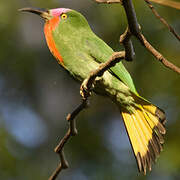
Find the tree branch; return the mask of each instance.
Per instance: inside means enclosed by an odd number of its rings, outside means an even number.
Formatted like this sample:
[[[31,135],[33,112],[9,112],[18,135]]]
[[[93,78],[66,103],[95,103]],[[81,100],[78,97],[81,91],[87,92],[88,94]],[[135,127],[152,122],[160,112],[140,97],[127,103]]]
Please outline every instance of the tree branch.
[[[176,66],[172,63],[170,62],[158,51],[148,42],[142,33],[137,19],[136,14],[132,0],[119,0],[119,1],[123,6],[125,10],[128,22],[129,28],[130,33],[135,36],[148,51],[158,60],[166,67],[180,74],[180,68]],[[93,0],[99,3],[111,3],[118,2],[113,0],[109,2],[108,0]]]
[[[122,0],[94,0],[98,3],[104,3],[108,4],[117,3],[122,3]]]
[[[60,162],[56,169],[50,177],[49,180],[55,180],[61,171],[63,169],[67,169],[69,167],[68,163],[65,158],[65,156],[62,150],[61,152],[60,150],[59,154],[60,158]]]
[[[149,7],[152,11],[155,16],[164,24],[175,37],[180,41],[180,37],[173,28],[173,27],[169,25],[165,19],[161,17],[152,4],[149,0],[145,0],[145,1]]]
[[[149,0],[151,1],[155,3],[156,3],[166,6],[178,9],[179,11],[180,9],[180,2],[179,2],[172,0]]]
[[[134,8],[132,1],[133,0],[123,0],[123,5],[125,9],[127,17],[130,30],[130,31],[141,43],[149,52],[151,52],[154,57],[158,60],[166,67],[167,67],[175,72],[179,73],[180,75],[180,68],[176,66],[172,63],[170,62],[159,52],[149,43],[141,32],[139,27],[140,27],[138,23]]]
[[[96,79],[96,77],[101,77],[105,71],[114,66],[123,59],[130,61],[134,58],[135,55],[131,40],[131,36],[134,35],[148,51],[152,53],[155,57],[167,67],[178,73],[180,73],[180,68],[177,67],[162,56],[146,39],[141,32],[140,26],[139,26],[134,8],[132,1],[133,0],[93,0],[99,3],[108,3],[106,4],[115,3],[121,3],[124,7],[128,21],[129,26],[126,30],[120,37],[120,43],[124,44],[125,51],[119,52],[115,52],[110,58],[107,62],[100,64],[98,68],[92,72],[90,74],[83,82],[81,85],[80,90],[80,94],[82,98],[82,102],[81,103],[72,113],[67,115],[66,119],[68,120],[69,126],[69,127],[65,135],[56,147],[55,151],[60,157],[60,162],[58,166],[49,179],[50,180],[55,180],[60,172],[64,169],[68,168],[68,163],[63,152],[63,148],[70,138],[71,137],[77,135],[76,122],[75,118],[81,111],[85,109],[87,105],[88,99],[91,95]]]
[[[75,119],[78,114],[83,110],[86,108],[87,104],[87,99],[83,99],[80,105],[70,114],[68,114],[66,118],[69,123],[69,129],[68,129],[66,134],[65,135],[61,140],[59,144],[58,144],[54,150],[58,155],[59,153],[60,158],[60,162],[58,166],[49,179],[50,180],[55,180],[58,175],[61,171],[62,170],[68,168],[68,163],[65,157],[63,150],[63,148],[70,138],[71,136],[75,136],[77,133],[76,125],[76,121]]]
[[[107,62],[100,64],[98,68],[90,73],[90,75],[85,79],[81,85],[80,89],[80,93],[82,98],[82,101],[80,105],[70,114],[68,114],[66,118],[69,123],[69,127],[65,135],[60,141],[58,145],[56,147],[54,151],[60,156],[60,162],[58,166],[51,176],[50,176],[49,180],[55,180],[59,174],[62,170],[68,168],[68,163],[63,152],[63,148],[70,138],[71,137],[77,135],[76,122],[76,116],[87,107],[87,104],[89,96],[90,96],[94,86],[96,77],[101,77],[104,73],[106,71],[120,61],[125,58],[125,52],[123,51],[121,52],[115,52],[110,58]]]
[[[143,46],[146,47],[147,50],[158,60],[166,67],[180,74],[180,68],[176,66],[172,63],[170,62],[160,53],[149,43],[143,35],[144,34],[140,33],[137,38],[138,38]]]
[[[115,66],[116,63],[121,62],[119,61],[125,58],[125,51],[120,51],[122,52],[114,52],[108,61],[99,65],[99,68],[91,72],[89,76],[85,79],[81,85],[80,89],[80,93],[83,99],[85,99],[90,96],[91,90],[92,92],[92,86],[93,88],[96,77],[101,77],[105,71],[106,71],[110,68],[114,66]]]
[[[125,60],[130,61],[131,61],[135,58],[135,54],[133,46],[131,39],[130,39],[132,34],[131,33],[129,30],[129,28],[128,26],[124,33],[120,36],[120,43],[123,44],[123,45],[125,49]]]
[[[138,35],[140,32],[139,23],[138,23],[134,7],[132,1],[133,0],[122,0],[122,4],[125,10],[128,22],[130,32],[134,35]]]

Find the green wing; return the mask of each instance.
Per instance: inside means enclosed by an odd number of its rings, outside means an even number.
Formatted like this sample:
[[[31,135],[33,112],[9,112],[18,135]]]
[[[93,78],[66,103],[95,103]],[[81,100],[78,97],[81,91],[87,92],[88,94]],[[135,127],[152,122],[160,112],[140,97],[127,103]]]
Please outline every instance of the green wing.
[[[98,62],[102,63],[107,61],[110,57],[114,51],[102,40],[93,33],[91,36],[85,39],[85,46],[90,56],[91,56]],[[127,85],[133,93],[138,94],[135,87],[132,79],[129,73],[126,69],[122,63],[123,62],[118,62],[114,67],[110,68],[110,72],[119,79]]]

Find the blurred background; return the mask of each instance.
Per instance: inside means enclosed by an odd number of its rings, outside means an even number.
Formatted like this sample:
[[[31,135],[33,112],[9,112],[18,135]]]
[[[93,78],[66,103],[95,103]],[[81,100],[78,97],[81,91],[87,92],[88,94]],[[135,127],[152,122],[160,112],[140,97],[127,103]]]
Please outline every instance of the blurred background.
[[[123,49],[119,42],[119,36],[125,29],[127,24],[124,12],[120,5],[99,5],[90,0],[0,0],[0,7],[0,125],[0,180],[44,180],[48,178],[54,170],[59,162],[59,157],[55,154],[53,150],[66,131],[68,127],[65,117],[70,112],[80,103],[79,88],[80,84],[74,81],[58,64],[48,50],[43,33],[43,20],[36,15],[25,13],[21,13],[17,11],[20,8],[29,6],[53,8],[62,7],[68,7],[79,11],[85,15],[94,31],[116,51]],[[165,140],[164,150],[157,162],[153,167],[152,172],[145,177],[138,173],[135,160],[118,110],[114,104],[108,99],[93,94],[89,108],[79,115],[77,119],[78,132],[78,136],[71,139],[65,148],[65,152],[70,168],[63,171],[58,179],[69,180],[111,180],[128,179],[139,180],[143,179],[152,180],[169,180],[180,179],[180,75],[166,68],[149,54],[139,43],[136,39],[133,39],[136,55],[136,59],[132,62],[123,62],[130,72],[140,94],[165,110],[167,117],[167,134]],[[168,59],[175,64],[180,67],[180,44],[156,18],[152,14],[150,10],[142,0],[134,1],[137,15],[143,31],[148,40]],[[155,5],[161,15],[180,33],[180,11],[171,8]]]

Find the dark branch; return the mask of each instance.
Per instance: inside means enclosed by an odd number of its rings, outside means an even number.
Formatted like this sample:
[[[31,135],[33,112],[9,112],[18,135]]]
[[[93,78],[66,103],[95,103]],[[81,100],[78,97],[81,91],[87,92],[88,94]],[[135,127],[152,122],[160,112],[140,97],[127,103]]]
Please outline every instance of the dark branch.
[[[148,51],[152,53],[155,58],[160,61],[163,65],[180,74],[180,68],[176,66],[170,62],[165,58],[164,58],[162,54],[155,49],[146,39],[141,32],[139,26],[135,12],[134,7],[132,1],[133,0],[123,0],[123,5],[125,9],[129,25],[130,31],[141,43]]]
[[[57,177],[59,173],[60,173],[63,168],[62,169],[62,165],[61,162],[53,173],[49,178],[48,180],[55,180]]]
[[[140,34],[137,38],[138,38],[143,46],[146,47],[147,50],[152,53],[153,56],[163,64],[163,65],[172,70],[175,72],[179,73],[180,75],[180,68],[176,66],[170,62],[160,53],[149,43],[143,35],[144,34]]]
[[[60,153],[59,151],[60,161],[60,162],[56,169],[53,173],[48,180],[55,180],[60,172],[62,171],[60,170],[67,169],[69,167],[68,163],[65,158],[64,152],[62,150]]]
[[[152,2],[160,4],[166,6],[173,8],[175,8],[179,10],[180,10],[180,2],[179,2],[172,0],[149,0]]]
[[[87,106],[87,100],[85,100],[87,99],[83,100],[81,104],[70,114],[67,115],[66,119],[68,120],[69,124],[69,128],[67,132],[63,138],[60,142],[56,147],[54,151],[57,153],[61,152],[64,146],[70,137],[73,136],[77,135],[76,123],[75,119],[78,114]]]
[[[83,98],[84,99],[86,99],[89,95],[90,97],[91,90],[92,92],[92,86],[93,88],[96,77],[98,77],[102,76],[104,72],[108,70],[110,68],[114,66],[115,66],[116,63],[121,62],[119,61],[125,58],[125,52],[123,51],[120,52],[114,52],[113,54],[107,62],[100,64],[99,68],[91,72],[89,76],[85,79],[81,85],[80,89],[80,93]]]
[[[122,0],[122,4],[124,7],[126,14],[128,22],[130,32],[134,35],[138,35],[140,32],[140,30],[136,15],[135,10],[133,5],[132,0]]]
[[[122,0],[94,0],[98,3],[104,3],[108,4],[117,3],[122,3]]]
[[[125,32],[120,36],[120,43],[122,43],[125,49],[125,60],[130,61],[131,61],[135,58],[135,54],[133,46],[131,39],[130,39],[132,34],[131,33],[129,30],[129,28],[127,28]]]
[[[60,158],[60,162],[58,166],[49,179],[50,180],[55,180],[58,175],[61,171],[62,170],[68,168],[68,163],[65,157],[63,150],[63,148],[70,138],[71,136],[75,136],[77,134],[76,123],[75,119],[78,114],[83,110],[86,108],[87,104],[87,99],[83,99],[81,104],[70,114],[68,114],[66,118],[69,123],[69,128],[67,132],[60,142],[56,147],[54,151],[59,154]]]
[[[127,16],[129,27],[120,38],[120,42],[124,45],[125,49],[125,51],[119,52],[115,52],[106,63],[104,63],[100,64],[99,68],[90,73],[90,75],[85,79],[81,85],[80,89],[80,93],[82,98],[82,102],[72,113],[67,115],[66,119],[68,120],[69,124],[69,128],[67,132],[55,149],[55,152],[59,154],[60,158],[60,162],[58,166],[49,179],[50,180],[55,180],[58,175],[61,171],[63,169],[69,168],[68,167],[68,163],[63,152],[63,148],[70,138],[71,137],[76,135],[77,134],[76,123],[75,119],[78,114],[87,107],[88,97],[90,96],[96,80],[96,77],[98,77],[102,76],[105,71],[112,67],[117,63],[121,61],[122,59],[131,60],[133,59],[135,54],[134,51],[131,40],[130,41],[131,35],[134,35],[141,43],[148,50],[160,61],[167,67],[178,73],[180,73],[180,68],[177,67],[168,61],[149,43],[146,39],[141,32],[137,19],[133,4],[132,5],[132,0],[93,0],[99,3],[108,3],[106,4],[115,3],[121,3],[124,7]]]
[[[151,52],[154,57],[158,60],[166,67],[167,67],[172,70],[180,74],[180,68],[176,66],[172,63],[170,62],[159,52],[148,42],[141,32],[141,31],[136,15],[134,8],[134,6],[132,2],[132,0],[119,0],[119,1],[123,6],[125,10],[128,22],[130,33],[135,36],[148,51]],[[100,0],[93,0],[99,3],[113,3],[118,2],[113,0],[109,2],[110,1]]]
[[[103,63],[98,66],[100,67],[90,73],[90,75],[85,79],[81,85],[80,89],[80,93],[82,97],[82,103],[70,114],[68,114],[66,118],[69,123],[69,127],[68,130],[65,135],[61,140],[59,144],[56,147],[54,151],[60,156],[60,162],[58,166],[49,179],[50,180],[55,180],[60,172],[64,169],[68,168],[68,163],[63,152],[63,148],[70,138],[71,137],[77,135],[76,123],[76,119],[75,119],[78,114],[87,107],[88,98],[91,94],[92,89],[93,89],[96,77],[101,76],[102,76],[105,71],[112,67],[121,60],[125,58],[125,52],[123,51],[121,52],[115,52],[106,63]]]
[[[141,43],[149,52],[151,52],[154,57],[158,60],[166,67],[167,67],[172,70],[180,74],[180,68],[176,66],[170,62],[159,52],[149,43],[141,32],[139,26],[136,16],[136,15],[133,14],[135,13],[134,8],[132,2],[132,0],[123,0],[123,6],[126,7],[125,9],[127,17],[129,23],[130,31]],[[128,11],[132,11],[131,13]],[[130,27],[130,23],[132,23],[131,25]]]
[[[175,37],[180,41],[180,37],[173,28],[173,27],[169,25],[165,19],[161,17],[154,7],[151,2],[148,1],[150,0],[145,0],[145,1],[149,7],[152,11],[155,16],[164,24]]]

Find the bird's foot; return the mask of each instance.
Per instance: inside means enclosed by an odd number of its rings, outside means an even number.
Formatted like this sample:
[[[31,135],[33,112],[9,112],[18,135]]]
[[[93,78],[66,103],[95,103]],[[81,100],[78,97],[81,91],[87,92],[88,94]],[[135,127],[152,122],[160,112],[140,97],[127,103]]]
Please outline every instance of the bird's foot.
[[[92,91],[92,90],[94,87],[93,83],[92,86],[93,87],[88,87],[88,83],[89,79],[85,79],[82,83],[80,87],[80,94],[83,99],[87,99],[90,95],[91,97]]]

